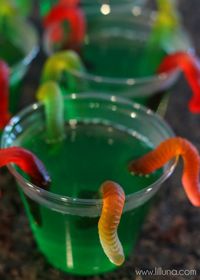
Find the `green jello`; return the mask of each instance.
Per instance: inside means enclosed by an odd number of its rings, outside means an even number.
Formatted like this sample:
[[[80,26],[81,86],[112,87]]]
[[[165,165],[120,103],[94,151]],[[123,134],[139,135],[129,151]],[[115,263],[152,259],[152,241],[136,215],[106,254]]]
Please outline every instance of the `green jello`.
[[[162,172],[155,173],[147,177],[141,177],[130,174],[127,168],[129,161],[140,156],[153,148],[146,138],[142,137],[133,131],[128,131],[122,127],[113,127],[112,124],[104,123],[95,120],[92,122],[83,121],[78,123],[74,121],[66,124],[66,138],[62,143],[54,144],[48,144],[46,141],[46,134],[38,129],[29,130],[20,136],[15,144],[29,149],[35,153],[45,164],[52,178],[52,184],[49,191],[63,196],[69,196],[75,198],[99,198],[99,188],[102,183],[107,180],[112,180],[119,183],[125,190],[126,195],[131,194],[148,186],[157,180]],[[51,264],[62,270],[73,274],[82,275],[90,275],[102,273],[113,270],[115,267],[106,257],[100,245],[97,226],[99,217],[84,216],[84,208],[81,215],[73,215],[60,213],[40,205],[33,201],[31,202],[21,193],[31,224],[36,240],[41,251],[47,258]],[[129,211],[124,213],[119,228],[119,237],[122,243],[126,256],[130,255],[136,241],[141,226],[148,209],[150,203],[147,203],[138,208],[133,208]]]

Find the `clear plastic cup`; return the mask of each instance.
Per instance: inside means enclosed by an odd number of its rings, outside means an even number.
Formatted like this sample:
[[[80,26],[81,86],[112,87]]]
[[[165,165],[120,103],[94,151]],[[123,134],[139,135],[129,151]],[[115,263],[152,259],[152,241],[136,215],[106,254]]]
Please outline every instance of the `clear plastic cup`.
[[[78,1],[81,8],[89,8],[98,9],[102,7],[102,5],[108,5],[108,4],[113,7],[114,6],[117,4],[122,4],[128,6],[126,5],[132,6],[133,4],[137,6],[143,6],[146,2],[146,0],[108,0],[110,1],[104,0],[99,1],[97,0],[82,0]],[[59,3],[59,0],[40,0],[39,3],[39,11],[41,16],[45,16],[51,9],[55,5]],[[66,3],[69,2],[66,0],[66,1],[64,0]]]
[[[13,165],[9,165],[9,170],[14,176],[19,186],[20,194],[26,210],[34,236],[40,250],[51,264],[57,268],[75,275],[92,275],[109,272],[117,268],[105,255],[99,241],[97,225],[101,211],[102,201],[99,197],[91,196],[93,192],[97,192],[103,180],[115,180],[123,186],[126,193],[126,201],[118,232],[127,258],[132,253],[145,217],[148,211],[152,197],[157,193],[163,183],[173,172],[175,165],[175,161],[170,161],[158,175],[152,180],[143,178],[127,177],[128,179],[123,179],[122,172],[128,162],[123,162],[123,168],[118,166],[123,157],[124,149],[128,148],[126,141],[131,136],[130,146],[132,142],[142,144],[142,146],[134,145],[133,154],[138,152],[143,145],[155,146],[165,139],[175,135],[165,122],[154,113],[138,104],[113,96],[89,93],[85,94],[66,96],[64,102],[66,123],[71,125],[66,127],[72,145],[76,145],[76,125],[79,124],[85,133],[89,124],[91,129],[87,130],[88,136],[93,138],[87,149],[91,150],[84,156],[85,151],[81,140],[78,145],[69,149],[66,156],[65,152],[61,152],[61,159],[57,154],[55,157],[55,152],[60,149],[60,144],[53,146],[53,151],[51,145],[43,147],[46,142],[41,144],[38,151],[34,150],[38,135],[42,134],[45,129],[45,117],[43,104],[35,104],[25,109],[18,115],[12,118],[3,133],[1,145],[4,148],[17,145],[27,147],[24,141],[34,141],[29,147],[43,161],[50,173],[50,164],[58,173],[58,186],[64,182],[63,190],[44,190],[28,181]],[[112,137],[114,129],[123,133],[123,137],[120,136],[121,149],[115,149],[112,155],[118,154],[118,159],[112,159],[109,155],[115,144],[116,138]],[[106,127],[106,131],[109,135],[107,139],[109,148],[105,150],[99,143],[100,136],[96,140],[96,135],[101,132],[102,127]],[[129,180],[139,180],[132,184],[128,185]],[[50,150],[50,159],[44,159]],[[99,147],[93,150],[93,144]],[[132,154],[127,159],[131,160]],[[81,197],[75,193],[81,193]],[[52,173],[52,180],[55,179]],[[93,190],[88,188],[92,186]]]
[[[14,18],[13,21],[9,20],[6,24],[6,28],[1,28],[0,34],[1,38],[0,45],[0,57],[9,65],[10,71],[10,110],[12,113],[16,113],[19,100],[20,100],[20,92],[21,82],[29,67],[32,61],[36,56],[39,50],[39,40],[38,35],[36,30],[32,24],[26,21],[19,18]]]
[[[167,73],[157,74],[158,67],[165,55],[179,50],[189,51],[192,49],[190,41],[186,32],[182,29],[174,35],[173,40],[164,44],[149,45],[150,39],[152,35],[152,29],[157,14],[153,11],[145,10],[133,5],[129,7],[122,5],[115,5],[107,14],[100,9],[94,9],[90,7],[85,9],[86,29],[85,37],[81,45],[75,46],[75,50],[80,56],[86,69],[86,73],[68,70],[68,74],[63,77],[62,82],[65,89],[67,88],[69,93],[74,92],[79,92],[94,91],[102,94],[105,92],[111,94],[128,98],[146,106],[158,112],[163,115],[166,111],[168,98],[168,91],[176,81],[179,71],[177,70]],[[67,28],[59,23],[55,23],[47,29],[44,35],[43,44],[45,52],[49,56],[56,52],[65,48],[64,43],[67,35],[65,31]],[[53,38],[58,26],[62,29],[65,39],[55,42]]]

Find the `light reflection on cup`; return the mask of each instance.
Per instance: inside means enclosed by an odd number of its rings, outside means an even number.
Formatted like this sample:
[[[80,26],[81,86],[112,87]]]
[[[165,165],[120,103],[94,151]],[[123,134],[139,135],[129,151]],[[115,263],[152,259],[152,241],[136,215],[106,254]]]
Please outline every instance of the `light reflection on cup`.
[[[152,33],[153,24],[157,15],[155,11],[144,10],[137,6],[131,6],[132,8],[116,4],[97,9],[90,5],[84,9],[87,29],[84,40],[82,44],[74,47],[82,59],[88,73],[79,73],[75,71],[69,71],[62,82],[65,89],[67,88],[69,92],[78,92],[93,91],[101,93],[105,92],[116,95],[120,94],[124,97],[134,100],[164,115],[167,105],[168,96],[166,93],[176,81],[179,71],[174,71],[170,73],[156,74],[157,69],[162,59],[166,54],[181,50],[192,51],[191,43],[186,32],[183,30],[174,34],[173,41],[162,45],[156,45],[149,47],[149,39]],[[50,55],[64,48],[63,46],[66,42],[67,32],[61,23],[56,23],[47,29],[44,35],[43,44],[46,54]],[[53,41],[53,35],[59,27],[66,36],[57,41]],[[77,85],[72,87],[69,85]]]
[[[27,21],[15,18],[12,22],[12,18],[7,24],[6,28],[1,28],[0,37],[1,35],[0,46],[0,56],[8,65],[10,69],[10,76],[9,80],[10,86],[10,110],[13,114],[17,112],[18,105],[20,97],[20,90],[21,86],[20,84],[27,71],[29,66],[32,61],[36,56],[39,50],[39,40],[38,35],[34,27],[29,23]]]
[[[26,180],[11,164],[9,169],[19,184],[20,194],[26,210],[35,239],[40,250],[52,265],[66,272],[77,275],[92,275],[109,272],[117,268],[111,263],[105,255],[99,241],[97,226],[102,204],[102,200],[97,197],[98,189],[102,181],[111,179],[121,183],[126,193],[126,202],[119,228],[119,237],[122,243],[126,257],[130,256],[137,240],[142,224],[150,206],[151,199],[157,192],[163,183],[173,172],[175,165],[175,161],[169,162],[162,171],[153,177],[145,178],[132,176],[125,167],[129,160],[139,152],[144,152],[144,147],[156,146],[165,139],[174,136],[173,132],[164,121],[151,111],[127,100],[106,94],[102,96],[93,93],[75,94],[65,97],[64,101],[66,128],[69,137],[65,140],[64,145],[70,145],[70,149],[62,149],[63,142],[53,146],[46,144],[44,137],[35,151],[34,148],[45,129],[45,117],[43,104],[35,104],[27,108],[12,119],[4,131],[2,139],[2,148],[18,145],[24,147],[25,142],[30,144],[30,148],[45,164],[52,177],[52,182],[56,180],[56,189],[44,190]],[[81,130],[81,142],[84,138],[82,133],[87,129],[90,141],[82,146],[79,140],[75,141],[77,124]],[[95,138],[96,132],[101,134],[102,128],[106,135],[106,140],[103,145],[99,138]],[[114,148],[119,139],[121,144],[121,149]],[[126,155],[124,159],[123,152],[128,149]],[[86,156],[82,156],[86,148]],[[57,170],[54,178],[53,170]],[[128,148],[134,142],[134,147]],[[115,135],[122,135],[118,139]],[[117,152],[117,159],[113,158]],[[49,153],[50,158],[46,157]]]

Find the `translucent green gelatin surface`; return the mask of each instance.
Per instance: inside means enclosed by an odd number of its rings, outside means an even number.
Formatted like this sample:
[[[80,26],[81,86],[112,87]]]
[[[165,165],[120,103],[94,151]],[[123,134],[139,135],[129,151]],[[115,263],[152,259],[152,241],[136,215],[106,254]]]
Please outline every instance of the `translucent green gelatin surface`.
[[[66,88],[69,93],[74,92],[86,92],[88,91],[112,94],[118,96],[128,97],[139,103],[148,107],[155,111],[157,110],[166,93],[166,91],[158,92],[149,96],[140,97],[141,88],[148,93],[151,91],[152,84],[143,82],[140,80],[140,83],[134,84],[135,79],[139,79],[155,76],[159,65],[166,54],[166,52],[159,46],[153,46],[149,47],[146,41],[135,38],[127,38],[124,34],[114,36],[111,30],[109,34],[99,33],[94,29],[93,35],[86,40],[79,50],[79,53],[86,68],[87,73],[91,74],[90,78],[86,80],[79,78],[74,78],[74,76],[69,74],[62,78],[63,93],[66,94]]]
[[[154,46],[153,48],[148,48],[147,42],[132,39],[128,38],[124,35],[125,36],[113,36],[111,32],[110,36],[104,36],[100,34],[93,35],[90,41],[84,44],[80,52],[82,58],[85,63],[89,73],[105,77],[116,78],[140,78],[155,75],[157,69],[163,57],[165,56],[166,52],[159,47]]]
[[[117,34],[118,35],[110,37],[112,35],[102,36],[101,34],[96,36],[94,35],[87,45],[86,43],[81,50],[81,56],[89,73],[95,75],[109,78],[132,79],[144,78],[154,76],[157,72],[158,67],[166,53],[160,46],[156,46],[149,48],[147,42],[145,41],[136,40],[136,38],[131,38]],[[134,100],[156,111],[160,103],[165,92],[160,93],[162,94],[157,94],[150,97],[141,98],[138,96]],[[136,86],[129,89],[127,85],[121,86],[115,86],[115,88],[108,83],[104,85],[103,91],[107,92],[111,91],[114,94],[123,96],[128,90],[137,93],[138,89]],[[102,86],[97,83],[94,87],[98,91]],[[149,89],[147,86],[146,90],[148,93]]]
[[[96,122],[92,123],[88,123],[82,122],[78,123],[66,124],[66,138],[63,143],[52,145],[46,143],[44,132],[35,130],[30,133],[23,134],[16,144],[18,144],[31,150],[44,162],[52,178],[52,183],[50,191],[64,196],[70,196],[74,198],[99,198],[98,190],[101,184],[106,180],[112,180],[118,182],[124,189],[127,195],[133,193],[151,184],[159,177],[160,173],[156,173],[148,177],[139,177],[131,175],[127,169],[127,165],[130,160],[138,157],[151,149],[151,145],[137,134],[133,135],[121,127],[114,127],[110,125]],[[52,265],[64,271],[79,275],[92,275],[107,272],[116,268],[107,258],[104,254],[99,241],[97,226],[99,217],[89,217],[84,216],[84,209],[80,212],[83,216],[63,214],[39,205],[31,201],[22,195],[36,240],[41,251]],[[123,214],[119,229],[119,236],[124,248],[126,256],[130,255],[136,241],[141,226],[149,206],[150,205],[146,204],[141,207],[131,210]]]

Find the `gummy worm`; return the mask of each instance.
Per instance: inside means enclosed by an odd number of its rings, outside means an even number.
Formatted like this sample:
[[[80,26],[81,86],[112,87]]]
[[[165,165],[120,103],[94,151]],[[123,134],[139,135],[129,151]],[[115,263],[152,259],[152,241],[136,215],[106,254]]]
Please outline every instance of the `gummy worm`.
[[[200,62],[198,58],[194,55],[190,53],[180,51],[169,55],[164,58],[158,69],[159,73],[171,71],[177,69],[175,68],[180,68],[183,72],[187,81],[192,89],[193,95],[189,103],[189,108],[191,112],[196,113],[200,113]]]
[[[180,23],[179,16],[176,10],[175,1],[171,0],[157,0],[158,11],[158,15],[157,18],[155,22],[155,26],[159,28],[159,26],[162,28],[169,28],[167,29],[175,28],[179,27]]]
[[[67,50],[69,51],[63,51],[56,53],[50,57],[48,59],[44,66],[43,72],[42,75],[42,82],[44,82],[50,80],[59,81],[63,72],[65,71],[74,70],[83,72],[84,71],[84,67],[78,55],[73,51]]]
[[[117,229],[119,224],[123,209],[125,200],[125,195],[123,190],[117,183],[110,181],[106,181],[101,185],[100,190],[102,194],[103,198],[103,205],[101,215],[98,224],[100,242],[105,253],[111,262],[119,266],[124,262],[124,254],[123,249],[118,237],[117,233]]]
[[[165,44],[169,39],[171,42],[174,32],[176,32],[180,27],[180,23],[179,16],[176,10],[175,4],[172,1],[168,0],[157,0],[158,12],[155,20],[153,25],[152,32],[151,32],[148,44],[149,47],[153,46],[157,44]]]
[[[130,171],[137,174],[147,174],[151,173],[160,168],[164,166],[167,162],[175,157],[181,156],[183,160],[184,166],[182,178],[182,183],[185,191],[191,203],[195,206],[200,206],[200,186],[199,182],[200,164],[200,159],[199,154],[197,150],[190,142],[185,139],[178,137],[173,137],[175,138],[170,138],[164,141],[154,150],[148,153],[140,158],[135,160],[130,163],[129,168]]]
[[[49,143],[60,141],[64,139],[64,106],[62,94],[60,89],[56,82],[50,81],[49,81],[40,86],[38,90],[37,95],[38,100],[43,102],[45,107],[46,124],[47,128],[47,139]]]
[[[1,13],[4,13],[5,15],[16,16],[21,16],[22,13],[24,15],[22,16],[27,16],[27,15],[30,11],[29,4],[26,3],[31,1],[21,0],[0,0],[0,7]]]
[[[6,125],[10,118],[10,114],[8,110],[9,104],[9,69],[6,63],[5,62],[0,60],[0,102],[1,106],[0,115],[0,130],[4,128],[5,124]]]
[[[179,17],[176,10],[176,5],[174,0],[156,0],[158,8],[158,13],[164,15],[168,16],[168,21],[170,24],[171,25],[175,25],[173,26],[179,25]]]
[[[16,12],[16,10],[14,6],[10,3],[9,2],[8,0],[1,0],[0,11],[0,17],[10,17],[15,16]]]
[[[79,4],[80,0],[60,0],[59,3],[59,4],[64,5],[73,6],[77,6]]]
[[[19,147],[8,147],[10,148],[1,149],[0,152],[0,167],[2,167],[8,164],[14,163],[26,173],[30,176],[32,182],[38,186],[45,188],[49,185],[51,181],[49,176],[43,164],[34,154],[27,150],[23,148]]]
[[[59,3],[53,7],[50,11],[44,18],[44,24],[45,28],[51,27],[54,23],[61,23],[65,22],[69,23],[70,30],[69,33],[69,38],[65,38],[67,39],[68,47],[70,46],[74,46],[79,45],[83,42],[86,31],[85,32],[86,26],[85,19],[84,15],[82,11],[76,4],[77,3],[72,3],[67,5],[64,1],[60,3]],[[56,32],[56,33],[60,33],[61,32],[60,27]],[[55,33],[56,38],[57,37]]]

